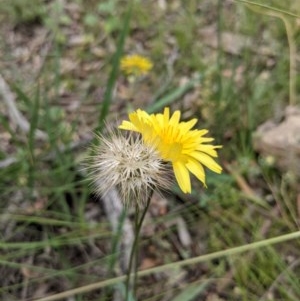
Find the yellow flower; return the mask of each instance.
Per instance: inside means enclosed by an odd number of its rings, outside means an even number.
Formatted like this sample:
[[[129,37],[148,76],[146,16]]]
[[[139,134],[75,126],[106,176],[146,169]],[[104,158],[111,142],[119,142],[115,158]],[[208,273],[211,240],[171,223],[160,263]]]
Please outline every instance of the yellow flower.
[[[145,75],[152,69],[153,65],[151,61],[147,58],[139,55],[130,55],[122,58],[120,63],[120,67],[122,71],[128,75],[132,75],[136,76]]]
[[[174,173],[179,186],[184,193],[191,193],[191,184],[189,172],[193,173],[206,187],[205,180],[205,173],[203,165],[217,173],[221,173],[222,167],[211,157],[217,157],[216,149],[222,147],[207,144],[215,139],[203,136],[209,132],[204,129],[200,130],[196,129],[192,130],[198,119],[193,119],[187,122],[180,122],[180,111],[175,111],[171,118],[169,108],[165,108],[163,114],[152,114],[150,115],[146,112],[139,109],[129,115],[130,121],[124,121],[118,128],[137,132],[141,134],[144,142],[155,147],[163,160],[172,163]]]

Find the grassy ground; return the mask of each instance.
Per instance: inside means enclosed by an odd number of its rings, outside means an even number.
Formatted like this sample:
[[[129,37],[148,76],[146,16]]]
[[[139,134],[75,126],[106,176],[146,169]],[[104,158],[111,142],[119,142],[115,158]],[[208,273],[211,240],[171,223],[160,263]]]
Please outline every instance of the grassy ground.
[[[65,296],[61,300],[113,300],[113,288],[120,291],[124,289],[112,256],[114,236],[100,199],[95,196],[82,168],[82,163],[87,155],[93,132],[101,130],[104,119],[109,122],[121,121],[131,109],[140,108],[160,112],[165,105],[181,110],[184,119],[199,118],[199,128],[208,128],[218,143],[223,145],[219,160],[225,171],[220,175],[208,174],[208,189],[195,181],[192,195],[182,195],[176,187],[166,197],[158,196],[153,200],[141,239],[140,267],[144,268],[163,267],[158,271],[145,272],[139,279],[138,300],[273,300],[300,301],[300,266],[299,236],[267,240],[299,230],[300,201],[296,175],[286,170],[279,170],[273,158],[264,158],[253,149],[252,137],[257,127],[268,119],[280,120],[285,106],[297,103],[299,76],[295,74],[299,39],[299,20],[292,15],[300,15],[298,1],[256,1],[263,6],[251,5],[245,1],[134,1],[131,16],[127,15],[127,1],[115,0],[99,1],[55,1],[12,0],[3,2],[0,7],[1,37],[1,75],[6,83],[6,90],[0,91],[10,104],[14,100],[28,127],[18,124],[19,118],[12,114],[13,109],[5,102],[0,102],[0,193],[1,197],[0,286],[1,300],[42,300],[46,296],[55,294],[84,286],[84,290]],[[117,72],[121,54],[139,53],[153,60],[154,67],[150,74],[132,85],[123,74]],[[176,262],[193,258],[182,266]],[[262,240],[263,246],[250,244]],[[204,254],[219,252],[209,258]],[[112,283],[101,282],[112,278]],[[98,282],[96,287],[86,286]]]

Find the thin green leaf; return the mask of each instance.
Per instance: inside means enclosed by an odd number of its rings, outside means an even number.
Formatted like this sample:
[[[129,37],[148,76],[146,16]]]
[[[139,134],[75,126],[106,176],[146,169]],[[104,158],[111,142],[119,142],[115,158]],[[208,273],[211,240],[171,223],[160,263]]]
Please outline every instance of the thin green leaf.
[[[39,102],[40,102],[39,89],[38,89],[36,93],[36,95],[33,102],[32,111],[31,109],[30,125],[28,141],[29,153],[30,158],[29,159],[28,182],[28,185],[31,190],[33,190],[34,184],[35,164],[35,156],[34,152],[35,142],[35,133],[37,129],[38,122]]]
[[[279,8],[273,7],[266,5],[250,1],[244,0],[234,0],[234,1],[247,4],[256,6],[267,9],[272,11],[279,12],[285,15],[297,18],[300,18],[300,16],[296,14],[283,10]]]
[[[200,298],[199,297],[199,295],[204,292],[207,287],[210,283],[212,281],[207,280],[200,284],[198,282],[193,284],[189,285],[181,291],[181,293],[176,296],[172,301],[186,301],[195,300],[196,297]]]
[[[148,113],[152,113],[156,112],[160,110],[164,107],[169,105],[175,101],[179,98],[183,96],[186,92],[193,88],[194,88],[195,84],[199,83],[201,77],[199,77],[196,79],[190,80],[188,83],[174,90],[173,91],[150,106],[148,107],[147,111]]]
[[[105,91],[104,96],[102,107],[99,119],[98,126],[96,130],[100,132],[104,124],[105,119],[108,113],[112,97],[113,92],[118,75],[120,59],[123,53],[124,46],[125,40],[129,32],[129,25],[131,17],[132,11],[132,1],[130,1],[128,9],[125,18],[123,28],[120,35],[117,45],[117,49],[115,54],[113,58],[112,69],[107,83],[107,87]]]

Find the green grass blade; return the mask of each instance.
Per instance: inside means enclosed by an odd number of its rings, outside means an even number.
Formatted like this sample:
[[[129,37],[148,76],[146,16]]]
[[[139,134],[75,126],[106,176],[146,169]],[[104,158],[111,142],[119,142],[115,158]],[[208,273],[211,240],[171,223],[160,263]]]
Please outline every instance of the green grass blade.
[[[208,281],[204,281],[203,283],[199,284],[199,282],[189,285],[184,289],[181,292],[181,293],[176,296],[172,301],[189,301],[194,300],[198,297],[199,299],[199,294],[203,292],[207,287],[210,283],[209,279]]]
[[[181,97],[188,91],[194,87],[201,80],[201,76],[199,76],[195,79],[190,80],[187,84],[175,89],[167,95],[164,97],[160,99],[153,104],[148,107],[146,111],[149,113],[153,113],[158,111],[162,109],[164,107],[169,105]]]
[[[267,9],[272,11],[281,13],[285,15],[297,18],[300,18],[300,16],[296,14],[283,10],[278,8],[269,6],[264,4],[257,3],[252,1],[242,0],[234,0],[234,1],[251,5],[257,6],[261,8]]]
[[[104,124],[105,119],[108,113],[112,97],[113,92],[118,75],[119,69],[119,65],[120,59],[123,53],[124,46],[125,40],[129,32],[129,27],[132,11],[132,1],[130,1],[127,12],[125,16],[123,28],[120,35],[117,45],[117,49],[112,62],[112,69],[108,79],[107,86],[105,92],[101,111],[96,132],[100,132]]]
[[[38,121],[38,115],[40,103],[39,88],[36,93],[36,95],[33,102],[32,111],[31,109],[30,126],[28,139],[29,159],[28,182],[28,186],[30,189],[32,194],[34,186],[35,165],[35,156],[34,152],[35,144],[35,133],[37,129]]]

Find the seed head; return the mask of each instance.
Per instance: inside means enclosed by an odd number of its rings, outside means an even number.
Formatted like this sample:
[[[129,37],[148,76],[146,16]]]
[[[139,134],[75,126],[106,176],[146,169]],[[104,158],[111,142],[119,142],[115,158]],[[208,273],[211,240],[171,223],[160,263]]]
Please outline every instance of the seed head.
[[[105,195],[113,186],[117,188],[125,205],[136,205],[143,207],[152,193],[154,189],[169,189],[171,184],[169,169],[169,165],[163,162],[155,148],[144,143],[140,135],[132,133],[127,136],[123,136],[120,132],[113,132],[107,136],[100,136],[99,146],[96,147],[91,168],[91,176],[96,188],[96,192],[100,195]]]

